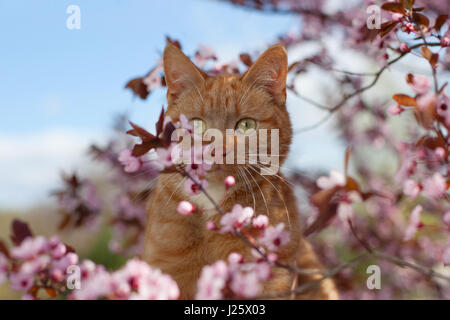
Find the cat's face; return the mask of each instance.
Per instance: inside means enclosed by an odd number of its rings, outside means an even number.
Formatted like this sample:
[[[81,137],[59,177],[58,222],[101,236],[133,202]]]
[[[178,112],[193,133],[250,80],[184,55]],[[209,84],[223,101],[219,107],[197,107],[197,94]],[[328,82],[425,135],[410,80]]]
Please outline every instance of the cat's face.
[[[266,145],[268,155],[279,153],[279,158],[275,166],[276,172],[288,153],[292,132],[289,116],[285,106],[286,94],[285,83],[287,71],[287,58],[285,50],[281,45],[272,46],[260,56],[247,72],[240,76],[225,74],[217,76],[209,76],[201,71],[175,46],[168,44],[164,53],[164,68],[166,81],[168,88],[167,96],[169,105],[166,114],[176,122],[183,113],[198,130],[217,129],[223,133],[223,154],[228,153],[237,142],[237,137],[231,138],[226,136],[226,129],[233,130],[238,137],[256,135],[259,143],[257,154],[261,151],[260,147]],[[254,165],[237,163],[238,153],[235,146],[234,156],[235,160],[233,164],[215,164],[210,173],[221,179],[225,176],[231,174],[236,175],[236,171],[246,170],[248,174],[254,175],[261,165],[260,161]],[[278,146],[272,144],[271,134],[277,134],[270,129],[278,129]],[[267,139],[262,139],[261,129],[267,129]],[[246,151],[247,161],[251,151],[247,146]]]

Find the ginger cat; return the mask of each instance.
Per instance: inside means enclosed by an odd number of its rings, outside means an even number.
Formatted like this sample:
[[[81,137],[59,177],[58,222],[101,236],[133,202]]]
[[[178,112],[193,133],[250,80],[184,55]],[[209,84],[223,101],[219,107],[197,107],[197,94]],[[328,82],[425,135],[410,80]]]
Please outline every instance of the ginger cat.
[[[288,152],[292,137],[291,121],[285,105],[286,99],[287,53],[282,45],[275,45],[266,50],[243,76],[224,74],[216,76],[209,76],[200,70],[174,45],[168,43],[164,52],[164,68],[167,86],[168,109],[165,114],[177,122],[182,113],[190,119],[201,119],[207,128],[215,128],[220,130],[235,129],[241,119],[251,119],[258,129],[279,129],[279,141],[280,167]],[[171,275],[179,285],[182,299],[195,299],[196,284],[203,266],[211,264],[220,259],[225,260],[231,252],[240,252],[246,259],[251,257],[250,249],[242,240],[231,234],[224,234],[206,229],[206,222],[210,220],[219,225],[220,215],[203,194],[192,196],[185,193],[183,186],[184,177],[179,173],[160,175],[148,205],[148,214],[142,258],[151,265],[160,268],[163,272]],[[290,233],[290,242],[278,252],[280,262],[307,269],[323,269],[308,241],[303,238],[295,198],[292,190],[280,172],[275,175],[260,175],[258,167],[247,164],[214,164],[207,176],[209,193],[225,212],[229,212],[235,203],[254,208],[256,214],[267,214],[272,226],[283,222]],[[284,268],[273,268],[273,276],[265,283],[263,293],[291,290],[294,279]],[[332,279],[326,279],[308,291],[295,296],[299,299],[337,299],[338,295]],[[179,215],[176,205],[183,200],[188,200],[201,211],[188,216]],[[295,282],[299,285],[321,278],[319,274],[298,276]],[[232,174],[236,179],[236,184],[226,191],[223,178]],[[225,141],[224,154],[228,152]]]

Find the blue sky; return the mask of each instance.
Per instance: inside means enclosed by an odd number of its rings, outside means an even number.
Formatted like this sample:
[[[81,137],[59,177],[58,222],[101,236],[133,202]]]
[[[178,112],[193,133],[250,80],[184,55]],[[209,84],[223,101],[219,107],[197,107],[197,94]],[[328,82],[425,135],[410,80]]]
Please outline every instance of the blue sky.
[[[154,64],[164,47],[166,34],[181,41],[185,52],[191,55],[200,43],[213,46],[222,61],[233,59],[242,51],[262,50],[269,44],[273,43],[280,33],[298,25],[295,18],[287,15],[280,16],[245,10],[214,0],[164,0],[159,1],[127,0],[92,1],[85,0],[59,1],[43,1],[10,0],[0,2],[0,38],[2,42],[0,54],[0,180],[0,208],[23,208],[46,199],[49,191],[58,184],[59,171],[76,169],[86,160],[85,149],[95,139],[101,142],[117,113],[127,111],[134,122],[152,128],[161,107],[165,102],[165,94],[162,90],[151,95],[147,102],[136,99],[124,86],[129,79],[145,74]],[[319,148],[332,149],[307,136],[302,136],[300,152],[309,155],[308,162],[317,164],[317,159],[335,159],[330,155],[317,157],[316,152]],[[81,30],[69,30],[66,26],[68,5],[79,5],[81,12]],[[295,128],[313,123],[318,119],[306,114],[310,109],[299,109],[293,116]],[[325,143],[333,144],[328,136]],[[340,150],[334,154],[340,156]]]
[[[32,132],[53,126],[68,126],[78,128],[107,127],[111,122],[111,115],[126,110],[142,113],[164,103],[164,94],[158,94],[144,102],[132,98],[131,93],[123,89],[124,85],[130,78],[144,74],[152,67],[164,47],[166,35],[182,40],[183,48],[187,53],[192,53],[199,44],[212,44],[225,59],[237,54],[240,48],[256,49],[271,41],[281,32],[293,24],[292,18],[271,16],[242,10],[227,4],[211,0],[199,0],[185,1],[181,0],[147,1],[140,0],[88,1],[33,1],[16,0],[0,2],[0,30],[2,45],[0,64],[1,76],[0,92],[3,123],[0,130],[7,133]],[[71,4],[77,4],[81,10],[81,30],[66,29],[66,8]]]

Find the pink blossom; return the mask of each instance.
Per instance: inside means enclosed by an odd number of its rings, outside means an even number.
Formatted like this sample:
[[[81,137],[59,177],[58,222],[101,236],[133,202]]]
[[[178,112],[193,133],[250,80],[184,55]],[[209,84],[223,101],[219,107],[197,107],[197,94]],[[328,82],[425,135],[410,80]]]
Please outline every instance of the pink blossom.
[[[91,211],[96,212],[100,211],[102,207],[102,203],[100,199],[97,195],[97,193],[95,187],[92,183],[86,181],[83,185],[80,196],[81,200]]]
[[[399,13],[392,13],[392,20],[398,22],[399,22],[404,19],[404,18],[403,14]]]
[[[53,262],[53,270],[60,270],[64,272],[65,273],[68,267],[73,265],[77,265],[79,260],[78,259],[78,255],[72,252],[69,252],[64,256],[60,259]]]
[[[184,114],[180,114],[179,119],[179,123],[178,121],[175,125],[176,128],[180,128],[185,130],[187,132],[192,135],[194,133],[193,131],[193,127],[190,121],[189,120]]]
[[[182,215],[190,215],[195,211],[195,207],[190,202],[186,201],[182,201],[178,203],[177,211]]]
[[[166,300],[177,299],[179,295],[179,290],[176,284],[168,275],[162,274],[160,270],[151,268],[148,264],[137,259],[133,259],[128,261],[124,268],[112,274],[113,286],[115,289],[116,294],[121,293],[117,296],[125,298],[133,291],[135,292],[129,298],[134,300],[138,299],[153,300]]]
[[[80,290],[74,290],[71,296],[71,299],[80,300],[94,300],[102,298],[107,297],[112,290],[112,282],[110,274],[105,271],[97,273],[93,276],[83,281],[82,285]]]
[[[36,257],[40,254],[45,252],[47,249],[47,241],[43,236],[33,237],[29,237],[22,241],[22,243],[17,247],[12,248],[11,253],[12,256],[17,259],[28,260]]]
[[[37,273],[41,271],[49,265],[51,261],[50,257],[47,255],[41,255],[36,258],[29,260],[25,261],[21,266],[19,270],[19,272],[25,273],[28,274],[33,274]]]
[[[316,183],[319,188],[324,189],[329,189],[333,188],[337,186],[345,186],[346,182],[346,178],[343,174],[338,171],[334,169],[332,169],[328,177],[326,176],[322,176],[317,179]]]
[[[354,214],[353,207],[351,203],[344,202],[340,202],[338,205],[337,210],[337,214],[340,220],[344,222],[346,222],[352,218]]]
[[[421,221],[421,213],[423,209],[421,205],[417,205],[413,210],[410,215],[409,224],[405,232],[403,240],[408,241],[412,239],[417,232],[419,228],[421,228],[423,225]]]
[[[241,272],[237,272],[232,278],[230,285],[233,292],[244,298],[250,298],[255,296],[261,291],[262,287],[261,282],[257,275],[253,272],[246,272],[248,273]]]
[[[387,110],[389,114],[393,115],[397,115],[403,112],[405,109],[398,104],[392,104]]]
[[[434,155],[435,155],[437,159],[441,160],[445,160],[446,156],[446,152],[444,148],[440,147],[437,147],[434,151]]]
[[[65,212],[70,213],[74,211],[79,207],[81,203],[80,199],[79,199],[67,194],[64,194],[60,196],[58,200],[59,205]]]
[[[145,208],[141,205],[136,204],[132,202],[132,201],[128,195],[124,195],[124,196],[119,197],[115,204],[116,210],[120,216],[123,216],[123,218],[131,220],[132,219],[136,219],[142,221],[145,219],[145,212],[146,214]]]
[[[234,252],[228,256],[228,260],[230,264],[238,264],[243,262],[244,260],[242,255],[238,253]]]
[[[234,177],[232,176],[227,176],[224,181],[226,188],[227,189],[228,189],[235,185],[236,181]]]
[[[213,221],[208,221],[206,225],[207,229],[207,230],[214,231],[212,230],[216,230],[218,229],[216,225]]]
[[[406,22],[405,28],[405,32],[409,33],[408,34],[412,32],[415,32],[416,30],[414,24],[413,24],[409,22],[407,24]]]
[[[160,74],[158,69],[155,69],[147,75],[142,81],[146,86],[147,87],[147,91],[150,92],[154,89],[158,88],[162,86],[162,78]]]
[[[273,251],[277,250],[282,246],[289,242],[290,236],[288,232],[284,230],[284,223],[279,223],[276,227],[270,226],[264,230],[263,234],[259,237],[258,242],[262,245],[266,246],[269,250]]]
[[[180,150],[179,146],[173,143],[166,149],[167,148],[156,148],[156,154],[158,159],[157,161],[158,163],[161,167],[161,169],[171,167],[178,162],[181,150]]]
[[[265,262],[261,262],[259,263],[248,263],[236,265],[230,265],[230,288],[238,297],[249,298],[253,297],[260,293],[262,289],[262,283],[267,280],[268,280],[271,275],[271,269],[269,264]]]
[[[202,269],[200,277],[197,283],[197,288],[196,299],[205,300],[216,300],[224,298],[222,292],[226,284],[228,277],[228,267],[223,260],[219,260],[210,266],[206,266]]]
[[[442,99],[442,101],[437,108],[437,112],[439,116],[441,116],[444,120],[445,124],[449,129],[450,127],[450,115],[449,100],[447,96],[445,94]]]
[[[212,48],[206,46],[200,45],[198,50],[195,55],[195,60],[196,64],[200,67],[202,67],[210,60],[214,60],[218,59]]]
[[[191,174],[191,176],[195,181],[195,183],[192,179],[188,178],[185,180],[184,189],[185,187],[185,192],[189,195],[196,195],[201,193],[201,189],[200,186],[204,189],[208,188],[208,183],[206,179],[201,179],[197,176]]]
[[[447,189],[447,185],[446,181],[442,175],[440,173],[436,172],[437,173],[434,173],[432,177],[425,179],[422,184],[423,185],[423,189],[422,193],[427,196],[431,198],[437,199],[444,195]]]
[[[400,52],[406,53],[411,51],[410,50],[409,46],[405,43],[401,43],[399,47]]]
[[[444,250],[442,254],[442,259],[444,266],[449,266],[450,264],[450,242],[444,249]]]
[[[276,253],[272,252],[271,251],[268,255],[267,253],[267,258],[268,262],[273,263],[275,263],[278,259],[278,255]]]
[[[344,222],[345,224],[350,218],[351,220],[354,214],[353,207],[352,203],[356,202],[361,202],[362,200],[361,196],[358,192],[354,191],[350,191],[345,193],[341,195],[339,199],[339,203],[337,209],[337,214],[340,220]]]
[[[436,103],[436,98],[435,94],[430,92],[431,93],[427,93],[420,96],[416,99],[418,108],[421,110],[426,110],[431,106],[433,107]]]
[[[257,217],[253,218],[252,223],[255,228],[263,229],[267,227],[269,224],[269,218],[265,215],[258,215]]]
[[[118,160],[124,167],[125,172],[132,173],[136,172],[141,168],[142,164],[142,163],[141,159],[136,157],[132,155],[132,151],[128,149],[124,149],[119,153]]]
[[[416,94],[424,94],[428,92],[430,88],[430,83],[427,76],[421,75],[414,75],[412,79],[412,82],[410,83],[409,84],[413,90]]]
[[[28,291],[33,286],[34,282],[34,274],[19,272],[15,272],[11,274],[9,278],[10,282],[10,288],[15,291]]]
[[[222,227],[220,231],[223,233],[231,232],[235,229],[239,230],[249,224],[254,213],[253,209],[249,207],[243,207],[239,204],[235,204],[233,207],[231,212],[227,213],[221,217],[220,224],[221,222]]]
[[[443,221],[450,230],[450,210],[449,210],[445,212],[443,216]]]
[[[420,185],[413,180],[411,179],[409,179],[405,181],[403,185],[403,193],[408,196],[412,199],[416,198],[420,192],[421,188]]]
[[[7,278],[9,266],[8,268],[8,260],[4,254],[0,253],[0,285],[2,285]]]
[[[163,69],[163,63],[162,59],[158,59],[156,67],[145,77],[144,77],[142,81],[147,87],[147,91],[150,92],[154,89],[158,88],[162,86],[162,78],[160,73]]]
[[[177,285],[169,276],[164,274],[158,269],[154,269],[144,262],[137,259],[132,259],[121,269],[113,273],[109,273],[102,269],[93,268],[87,264],[89,276],[84,279],[81,289],[73,292],[71,298],[79,300],[109,298],[113,299],[150,300],[160,300],[177,299],[179,295],[179,290]]]
[[[60,259],[67,251],[67,249],[65,245],[61,242],[58,236],[53,236],[48,240],[48,244],[50,252],[52,258],[56,259]]]
[[[81,277],[82,279],[86,279],[94,275],[95,273],[100,272],[102,271],[103,267],[100,267],[96,265],[93,261],[89,260],[83,260],[81,264],[79,265],[81,270]]]
[[[205,160],[207,159],[204,159],[204,153],[207,146],[203,147],[199,147],[194,145],[195,146],[191,148],[191,157],[189,162],[190,162],[186,167],[186,171],[197,176],[206,176],[207,172],[211,169],[212,165]]]

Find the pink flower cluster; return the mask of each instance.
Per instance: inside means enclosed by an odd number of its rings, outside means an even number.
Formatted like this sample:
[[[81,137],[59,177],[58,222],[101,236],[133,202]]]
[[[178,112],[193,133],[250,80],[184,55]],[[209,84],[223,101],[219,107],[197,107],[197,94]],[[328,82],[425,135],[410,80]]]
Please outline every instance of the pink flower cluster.
[[[73,266],[78,264],[78,256],[55,236],[47,240],[47,239],[41,236],[36,237],[27,237],[19,244],[13,247],[9,251],[9,258],[0,253],[0,282],[4,281],[8,279],[12,290],[25,293],[24,298],[35,298],[40,289],[50,289],[53,295],[66,293],[66,282],[67,270],[69,266]]]
[[[91,221],[96,218],[103,208],[103,204],[97,193],[96,187],[94,185],[89,179],[81,179],[75,174],[68,176],[63,175],[64,188],[53,193],[57,198],[61,212],[65,217],[65,221],[63,220],[61,227],[63,228],[68,222],[72,221],[76,225],[80,225],[89,220]]]
[[[340,191],[336,193],[338,202],[337,211],[337,215],[343,223],[347,223],[348,220],[352,218],[354,214],[353,205],[355,203],[361,202],[362,200],[361,194],[356,190],[348,190],[344,188],[347,183],[347,177],[336,169],[331,169],[329,176],[320,176],[316,181],[316,185],[321,189],[326,190],[330,190],[336,188]]]
[[[90,260],[85,261],[80,265],[82,274],[81,289],[73,291],[69,298],[80,300],[113,299],[148,300],[170,300],[177,299],[179,295],[179,290],[177,284],[172,280],[170,276],[163,274],[160,270],[151,268],[148,264],[137,259],[133,259],[128,261],[122,269],[111,273],[106,271],[102,266],[97,266]]]
[[[155,148],[156,159],[148,160],[143,160],[142,157],[134,157],[130,149],[125,149],[120,152],[118,160],[124,167],[125,172],[132,173],[142,170],[144,166],[160,171],[181,163],[185,160],[184,150],[177,143],[173,142],[167,147],[159,147]],[[192,177],[185,180],[185,193],[192,195],[199,194],[201,190],[200,186],[206,190],[208,183],[205,177],[207,173],[211,168],[211,164],[205,160],[204,155],[208,150],[208,146],[198,145],[194,144],[188,156],[188,162],[185,168],[186,172]],[[181,114],[178,122],[174,123],[175,128],[180,130],[185,134],[185,138],[189,136],[195,139],[199,140],[199,134],[194,129],[188,118],[183,114]],[[168,123],[172,123],[172,119],[168,116],[164,118],[163,129]]]
[[[244,229],[245,227],[252,226],[260,231],[259,237],[257,239],[257,243],[265,247],[271,251],[275,251],[289,242],[290,238],[289,234],[285,229],[284,223],[280,223],[276,226],[269,226],[269,218],[265,215],[259,215],[254,218],[254,210],[249,207],[243,207],[239,204],[235,204],[232,209],[232,211],[222,216],[220,221],[221,227],[219,231],[222,233],[232,233]]]
[[[268,280],[271,275],[271,269],[270,264],[264,261],[254,262],[246,262],[240,253],[231,253],[228,258],[228,264],[222,260],[217,261],[213,264],[203,268],[197,284],[197,292],[196,299],[214,300],[228,298],[252,298],[258,295],[262,289],[263,282]]]

